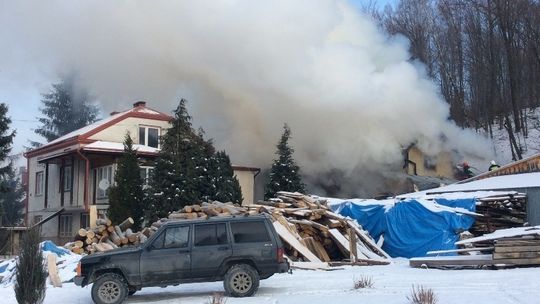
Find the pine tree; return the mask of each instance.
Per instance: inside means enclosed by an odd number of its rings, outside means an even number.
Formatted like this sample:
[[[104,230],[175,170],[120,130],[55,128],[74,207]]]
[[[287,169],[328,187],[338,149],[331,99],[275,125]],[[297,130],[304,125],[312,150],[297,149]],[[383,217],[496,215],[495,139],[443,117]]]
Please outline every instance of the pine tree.
[[[21,304],[39,304],[43,302],[46,290],[46,280],[47,276],[40,246],[40,234],[38,229],[36,228],[27,231],[24,237],[20,254],[19,254],[16,266],[16,280],[14,286],[15,295],[18,303]]]
[[[9,128],[10,128],[11,119],[7,116],[8,108],[6,104],[0,102],[0,176],[3,176],[11,171],[11,163],[5,163],[11,151],[13,139],[15,135],[15,131],[10,132]],[[6,191],[0,188],[0,193]]]
[[[169,128],[161,140],[161,151],[155,165],[152,177],[147,190],[147,199],[145,216],[148,222],[166,216],[171,211],[179,209],[188,204],[199,203],[208,199],[212,192],[208,176],[208,170],[210,159],[214,151],[211,141],[204,141],[202,130],[197,133],[192,127],[191,120],[186,108],[186,100],[182,99],[174,112],[174,117]]]
[[[133,148],[133,141],[129,133],[125,135],[124,146],[124,152],[118,163],[118,168],[115,174],[115,184],[109,189],[109,204],[108,215],[113,223],[120,223],[128,217],[132,217],[134,221],[134,225],[135,229],[139,229],[142,223],[144,214],[143,209],[143,201],[144,197],[142,185],[143,181],[140,175],[140,169],[136,152]]]
[[[294,151],[287,143],[291,136],[291,131],[287,124],[285,124],[283,134],[278,144],[276,153],[278,157],[273,163],[270,174],[270,180],[266,186],[265,195],[265,199],[273,198],[278,191],[286,191],[295,192],[295,191],[303,193],[305,192],[305,186],[302,182],[299,166],[297,166],[292,156]]]
[[[211,185],[213,186],[214,193],[211,199],[223,202],[231,202],[241,204],[243,200],[242,194],[239,182],[234,174],[229,157],[225,151],[218,151],[212,158],[212,164],[211,169],[212,173],[212,181]]]
[[[23,218],[23,211],[24,205],[23,201],[24,195],[24,190],[20,182],[16,177],[14,170],[10,168],[9,172],[3,176],[0,176],[0,188],[5,190],[0,196],[0,216],[1,218],[0,223],[4,226],[15,226],[20,224]]]
[[[64,77],[59,83],[52,84],[52,90],[48,93],[42,95],[42,107],[40,110],[44,117],[37,118],[42,125],[34,131],[45,138],[49,142],[61,136],[90,124],[96,121],[98,110],[96,106],[91,103],[91,99],[89,93],[85,90],[76,86],[75,81],[75,76]],[[32,145],[39,145],[37,142]]]

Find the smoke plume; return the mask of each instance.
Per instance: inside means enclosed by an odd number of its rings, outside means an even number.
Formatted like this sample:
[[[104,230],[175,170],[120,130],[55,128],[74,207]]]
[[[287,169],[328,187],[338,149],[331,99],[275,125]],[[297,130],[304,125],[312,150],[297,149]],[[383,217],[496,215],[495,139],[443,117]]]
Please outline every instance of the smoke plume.
[[[11,73],[22,81],[31,74],[55,75],[70,70],[77,70],[85,85],[97,96],[106,112],[128,108],[135,100],[147,100],[148,106],[167,112],[175,107],[180,97],[185,97],[196,126],[202,126],[219,148],[227,149],[234,163],[264,167],[270,166],[284,121],[291,126],[296,159],[307,175],[336,170],[350,174],[360,168],[375,171],[389,164],[401,162],[401,149],[416,141],[428,153],[436,153],[441,149],[451,149],[481,155],[489,150],[482,139],[470,132],[461,130],[448,120],[449,108],[437,92],[436,86],[426,77],[421,67],[408,61],[407,44],[400,37],[389,37],[367,16],[342,1],[297,1],[201,0],[189,1],[3,1],[0,5],[1,73]],[[361,179],[347,181],[361,186]]]

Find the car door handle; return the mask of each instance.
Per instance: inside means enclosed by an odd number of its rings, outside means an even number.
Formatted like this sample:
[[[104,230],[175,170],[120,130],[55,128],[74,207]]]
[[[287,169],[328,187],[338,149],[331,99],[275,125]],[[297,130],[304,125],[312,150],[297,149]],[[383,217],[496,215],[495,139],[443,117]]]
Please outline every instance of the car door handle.
[[[229,246],[220,246],[222,247],[218,247],[219,252],[220,251],[224,251],[229,249]]]
[[[180,253],[188,253],[189,251],[189,249],[181,249],[177,252]]]

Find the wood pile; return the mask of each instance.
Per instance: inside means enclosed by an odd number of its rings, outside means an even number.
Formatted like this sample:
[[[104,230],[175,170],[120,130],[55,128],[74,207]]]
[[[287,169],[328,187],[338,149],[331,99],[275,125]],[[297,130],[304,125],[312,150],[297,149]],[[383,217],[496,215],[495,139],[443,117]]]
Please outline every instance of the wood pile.
[[[169,219],[163,219],[151,225],[158,227],[164,222],[170,220],[205,219],[216,216],[221,217],[225,216],[254,215],[262,213],[268,213],[274,221],[273,225],[284,243],[286,255],[293,261],[326,262],[347,260],[352,263],[359,264],[388,264],[391,257],[379,247],[367,232],[362,229],[354,220],[347,219],[331,211],[324,200],[318,200],[300,193],[278,192],[277,198],[266,201],[261,201],[256,204],[245,206],[236,206],[231,203],[212,202],[186,206],[180,210],[169,215]]]
[[[526,195],[524,194],[516,193],[515,195],[511,194],[506,196],[496,196],[479,199],[476,208],[476,213],[482,214],[482,217],[477,217],[474,225],[469,231],[476,236],[487,234],[502,229],[523,226],[526,222]]]
[[[290,260],[320,263],[324,263],[340,261],[360,265],[389,264],[390,256],[380,248],[367,232],[353,220],[344,217],[331,211],[324,200],[320,200],[298,193],[278,192],[277,198],[247,206],[239,206],[231,203],[209,202],[185,206],[181,210],[173,212],[166,218],[161,219],[139,232],[133,232],[130,228],[133,223],[131,218],[116,226],[107,219],[98,219],[95,228],[79,230],[75,242],[67,243],[65,247],[76,253],[91,253],[110,250],[118,247],[136,245],[143,243],[165,223],[169,221],[188,220],[198,219],[203,220],[213,217],[242,216],[255,215],[265,213],[271,216],[275,228],[284,243],[286,254]]]
[[[493,255],[493,259],[496,261],[504,261],[504,263],[511,263],[515,265],[540,265],[540,235],[530,235],[526,236],[499,239],[495,241]]]
[[[145,242],[148,236],[150,236],[150,230],[146,229],[140,232],[133,232],[131,228],[134,222],[131,216],[118,225],[114,225],[109,219],[96,219],[96,227],[92,228],[81,228],[77,233],[73,242],[67,243],[64,247],[78,254],[86,253],[90,254],[96,252],[108,251],[119,247],[137,245]]]
[[[278,192],[277,198],[267,202],[261,202],[257,205],[253,205],[249,207],[260,212],[265,212],[270,214],[274,220],[274,227],[284,242],[287,256],[294,261],[326,262],[347,260],[352,263],[359,264],[389,264],[390,256],[379,247],[367,232],[353,220],[345,218],[331,211],[324,200],[318,200],[300,193]]]
[[[488,234],[478,237],[467,239],[456,242],[456,245],[466,246],[466,248],[428,252],[428,255],[450,254],[448,253],[459,254],[458,256],[423,258],[415,258],[410,260],[410,265],[414,267],[421,267],[425,266],[430,267],[471,266],[475,267],[489,265],[509,267],[520,266],[540,266],[540,226],[524,227],[498,230],[493,233]]]

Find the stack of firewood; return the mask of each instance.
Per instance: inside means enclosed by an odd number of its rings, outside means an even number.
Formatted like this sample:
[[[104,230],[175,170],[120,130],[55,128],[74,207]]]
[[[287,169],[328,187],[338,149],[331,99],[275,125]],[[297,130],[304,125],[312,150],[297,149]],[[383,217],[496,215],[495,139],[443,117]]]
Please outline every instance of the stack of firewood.
[[[68,244],[68,248],[77,253],[91,253],[110,250],[118,247],[136,245],[143,243],[165,223],[170,221],[187,220],[205,220],[211,217],[242,216],[256,215],[263,213],[269,214],[273,221],[274,226],[285,246],[285,254],[293,261],[324,262],[345,262],[360,265],[383,264],[389,263],[390,256],[380,248],[366,231],[353,220],[341,216],[331,211],[324,200],[317,199],[298,193],[278,192],[277,197],[268,201],[262,201],[252,205],[242,206],[214,201],[200,204],[188,205],[177,211],[173,212],[166,218],[158,220],[140,232],[133,232],[130,228],[134,221],[130,218],[116,226],[106,219],[98,219],[96,228],[90,229],[81,229],[76,237],[76,241]]]
[[[91,253],[105,251],[124,246],[137,245],[141,243],[144,243],[150,234],[150,229],[147,228],[140,232],[133,232],[131,228],[134,222],[132,218],[130,217],[118,225],[114,225],[109,219],[96,219],[96,227],[92,228],[81,228],[76,235],[73,242],[68,243],[64,246],[75,253],[81,254],[84,253]]]
[[[286,254],[292,260],[316,262],[326,262],[345,261],[357,264],[385,264],[389,263],[390,256],[379,246],[375,242],[368,233],[355,221],[332,212],[324,200],[318,199],[298,193],[278,192],[276,199],[250,206],[250,210],[269,213],[274,220],[274,227],[286,245]]]
[[[523,226],[526,222],[526,195],[518,193],[514,195],[507,195],[488,197],[479,199],[476,208],[476,213],[482,214],[482,217],[477,217],[474,225],[470,230],[473,235],[478,236],[490,233],[496,230]]]

